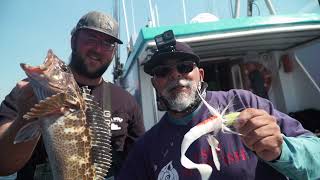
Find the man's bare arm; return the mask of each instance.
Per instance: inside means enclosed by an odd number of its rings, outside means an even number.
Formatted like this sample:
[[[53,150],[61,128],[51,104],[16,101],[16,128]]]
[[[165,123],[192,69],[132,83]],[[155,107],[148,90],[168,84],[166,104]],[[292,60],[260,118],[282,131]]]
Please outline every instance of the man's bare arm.
[[[17,121],[7,120],[2,120],[0,124],[0,145],[1,149],[0,158],[0,175],[9,175],[17,171],[23,167],[30,158],[39,138],[25,142],[17,144],[13,144],[16,135],[22,124]]]
[[[17,133],[27,122],[21,118],[37,102],[32,89],[28,82],[23,80],[16,84],[17,85],[7,97],[1,106],[0,111],[0,145],[1,149],[0,154],[0,175],[8,175],[13,173],[17,171],[23,167],[30,158],[39,138],[25,142],[17,144],[13,143]]]

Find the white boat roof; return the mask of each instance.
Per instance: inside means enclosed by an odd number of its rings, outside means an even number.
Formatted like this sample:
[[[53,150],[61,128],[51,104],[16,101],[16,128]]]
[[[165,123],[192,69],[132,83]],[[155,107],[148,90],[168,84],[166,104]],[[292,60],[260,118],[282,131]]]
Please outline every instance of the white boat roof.
[[[142,28],[131,53],[128,58],[124,68],[124,76],[134,61],[139,61],[140,64],[149,59],[155,49],[155,45],[153,37],[166,31],[172,29],[178,41],[186,42],[194,49],[195,53],[199,55],[202,62],[218,59],[222,59],[235,57],[244,56],[251,51],[258,53],[263,53],[273,51],[285,51],[314,41],[320,38],[320,14],[295,14],[293,15],[280,15],[261,17],[249,17],[233,19],[222,19],[218,21],[212,22],[188,24],[184,24],[171,26],[165,26],[150,28],[146,27]]]

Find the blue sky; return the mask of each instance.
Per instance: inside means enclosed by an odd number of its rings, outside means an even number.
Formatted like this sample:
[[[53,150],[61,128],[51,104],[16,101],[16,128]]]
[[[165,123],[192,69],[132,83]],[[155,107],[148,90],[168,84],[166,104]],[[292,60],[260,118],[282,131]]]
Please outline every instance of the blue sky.
[[[103,11],[112,14],[113,8],[113,0],[17,0],[2,0],[0,3],[0,21],[1,25],[0,32],[0,52],[1,56],[0,79],[0,100],[1,102],[15,85],[17,81],[24,78],[25,76],[19,65],[22,62],[34,65],[39,65],[43,60],[48,49],[53,49],[57,56],[67,62],[70,52],[70,32],[81,16],[91,10]],[[204,12],[210,12],[221,18],[230,18],[230,0],[185,0],[187,11],[187,17],[188,21],[197,14]],[[184,22],[181,0],[151,0],[158,8],[160,25],[180,24]],[[149,17],[149,0],[125,0],[127,13],[129,30],[132,35],[133,31],[133,17],[135,18],[136,31],[139,32],[140,28],[146,25]],[[319,12],[318,4],[318,0],[273,0],[276,10],[283,14],[286,13],[295,13],[300,11],[309,12]],[[121,48],[121,62],[125,62],[126,57],[125,50],[127,39],[125,29],[123,12],[121,9],[121,38],[125,43]],[[268,15],[263,0],[256,0],[261,15]],[[242,0],[241,9],[242,7],[241,16],[245,16],[246,12],[246,0]],[[107,80],[112,80],[111,73],[111,67],[104,76]],[[133,7],[134,7],[133,16],[131,11],[131,2],[134,2]],[[254,6],[254,14],[258,15],[258,8]],[[121,6],[123,1],[119,0]]]

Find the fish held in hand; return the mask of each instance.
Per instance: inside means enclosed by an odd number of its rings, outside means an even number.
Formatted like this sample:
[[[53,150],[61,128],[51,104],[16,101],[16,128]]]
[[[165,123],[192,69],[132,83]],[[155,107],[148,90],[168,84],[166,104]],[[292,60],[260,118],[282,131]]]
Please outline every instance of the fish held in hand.
[[[49,50],[46,58],[43,64],[39,66],[31,66],[24,64],[20,65],[27,75],[36,96],[39,102],[27,113],[23,116],[24,120],[29,122],[19,130],[14,143],[19,143],[38,138],[41,133],[48,156],[54,179],[64,180],[81,179],[104,179],[111,164],[111,117],[106,115],[98,103],[94,101],[89,89],[87,87],[83,88],[79,88],[68,66]]]

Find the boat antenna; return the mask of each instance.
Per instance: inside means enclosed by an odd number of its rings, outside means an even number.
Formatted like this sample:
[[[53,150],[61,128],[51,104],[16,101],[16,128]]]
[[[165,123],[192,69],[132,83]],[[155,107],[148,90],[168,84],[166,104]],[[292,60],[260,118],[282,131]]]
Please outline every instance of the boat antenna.
[[[272,0],[265,0],[266,5],[268,8],[269,12],[271,15],[275,15],[276,13],[271,1]]]
[[[233,18],[239,18],[240,16],[240,0],[236,0],[235,3],[235,11],[234,9],[235,12],[233,14]],[[232,3],[230,0],[231,7],[232,9]]]
[[[247,16],[250,17],[252,16],[252,11],[253,1],[255,0],[248,0],[247,5]]]
[[[149,0],[149,7],[151,19],[151,27],[155,27],[155,21],[154,12],[152,7],[152,3],[151,0]]]
[[[127,40],[128,43],[130,40],[129,33],[128,24],[127,17],[126,8],[124,0],[122,0],[122,5],[123,9],[122,7],[124,16],[126,30]]]
[[[184,19],[184,23],[187,24],[186,14],[185,1],[186,0],[182,0],[183,10]]]
[[[131,11],[133,26],[133,39],[136,39],[137,34],[136,30],[135,19],[134,12],[134,8],[132,0],[130,1],[131,5]]]
[[[159,28],[160,24],[159,26],[159,20],[158,7],[156,2],[155,5],[155,12],[156,24]]]
[[[119,43],[118,46],[115,56],[113,72],[113,82],[116,84],[120,84],[119,79],[123,72],[123,68],[122,70],[123,65],[120,62],[120,52]],[[118,0],[114,0],[114,4],[113,15],[114,19],[116,19],[119,24],[119,33],[121,28],[120,24],[119,7]]]

